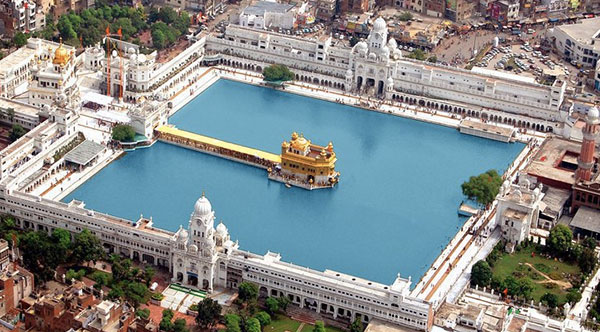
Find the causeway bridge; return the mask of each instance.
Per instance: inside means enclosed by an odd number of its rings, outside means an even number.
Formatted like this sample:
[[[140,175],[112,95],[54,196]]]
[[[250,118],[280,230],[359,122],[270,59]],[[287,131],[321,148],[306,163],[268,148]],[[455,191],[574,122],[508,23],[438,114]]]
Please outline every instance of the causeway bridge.
[[[195,150],[234,161],[265,169],[274,169],[275,165],[281,163],[281,157],[275,154],[224,141],[210,137],[178,129],[170,125],[165,125],[156,129],[158,140],[168,143]]]

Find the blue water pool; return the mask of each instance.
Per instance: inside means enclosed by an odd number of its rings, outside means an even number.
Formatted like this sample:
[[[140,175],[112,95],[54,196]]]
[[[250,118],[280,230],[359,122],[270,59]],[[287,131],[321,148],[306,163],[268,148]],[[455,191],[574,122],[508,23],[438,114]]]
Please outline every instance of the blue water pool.
[[[284,260],[318,269],[328,268],[386,283],[392,282],[398,272],[405,276],[411,275],[416,282],[465,220],[457,216],[457,209],[462,199],[460,184],[470,176],[492,168],[504,171],[524,146],[520,144],[507,144],[465,135],[452,129],[267,89],[224,80],[220,80],[174,115],[170,121],[179,128],[276,153],[280,153],[280,143],[294,131],[301,132],[315,143],[324,145],[331,140],[338,157],[337,168],[341,173],[341,184],[335,189],[310,191],[286,187],[279,183],[267,180],[266,171],[160,142],[149,148],[131,152],[111,164],[63,200],[68,201],[74,198],[85,201],[87,207],[134,220],[142,213],[147,217],[152,216],[156,226],[172,230],[187,224],[196,199],[205,191],[217,215],[228,226],[233,239],[239,239],[241,248],[262,254],[269,250],[281,253]]]

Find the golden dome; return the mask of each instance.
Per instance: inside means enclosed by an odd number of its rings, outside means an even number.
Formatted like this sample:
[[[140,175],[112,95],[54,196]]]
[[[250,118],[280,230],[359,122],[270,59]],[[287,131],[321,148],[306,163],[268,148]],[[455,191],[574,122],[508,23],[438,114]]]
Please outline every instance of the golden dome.
[[[285,149],[289,148],[289,146],[290,146],[288,142],[284,141],[283,140],[282,147],[282,148],[286,148]]]
[[[293,132],[291,136],[291,139],[292,141],[297,139],[299,137],[297,133],[298,132]]]
[[[332,152],[333,152],[333,143],[330,141],[327,146],[327,151]]]
[[[294,138],[291,142],[292,148],[302,151],[306,150],[306,148],[310,145],[310,141],[303,137],[303,135],[301,135],[295,139]]]
[[[62,43],[62,39],[61,39],[59,47],[55,50],[54,55],[53,64],[66,65],[70,59],[70,55],[68,51],[64,48]]]

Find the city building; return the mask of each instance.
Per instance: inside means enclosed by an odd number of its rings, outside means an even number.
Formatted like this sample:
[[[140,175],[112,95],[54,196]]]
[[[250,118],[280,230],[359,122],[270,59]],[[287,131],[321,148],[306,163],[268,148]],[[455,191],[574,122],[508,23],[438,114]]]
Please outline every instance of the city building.
[[[363,13],[368,11],[369,9],[369,0],[340,0],[339,2],[338,0],[339,9],[340,13],[344,14],[349,13]]]
[[[446,0],[424,0],[423,3],[424,13],[429,16],[438,17],[444,17],[445,13],[446,5]]]
[[[316,19],[322,22],[330,22],[333,18],[335,16],[336,12],[337,1],[333,0],[320,0],[317,2],[316,15]]]
[[[517,1],[512,1],[501,0],[488,3],[488,14],[491,20],[492,20],[503,25],[505,25],[519,20],[519,13],[520,3]]]
[[[28,297],[32,292],[34,288],[34,277],[32,273],[14,263],[9,263],[0,271],[0,317],[3,317],[8,314],[14,314],[16,309],[19,308],[21,300]],[[5,253],[4,245],[8,251],[8,245],[5,240],[1,240],[5,242],[0,242],[0,256],[4,257]]]
[[[577,23],[573,24],[566,24],[555,27],[549,31],[550,36],[554,39],[555,46],[560,54],[568,61],[572,61],[584,67],[596,68],[597,61],[600,53],[600,18],[593,18],[589,19],[584,19]]]
[[[455,22],[463,22],[469,19],[473,13],[475,13],[478,5],[478,1],[466,0],[446,0],[445,17]]]
[[[0,33],[4,34],[11,37],[18,31],[25,33],[41,30],[45,25],[45,14],[39,6],[34,1],[28,0],[2,0],[0,3]]]
[[[277,28],[286,29],[290,29],[294,28],[296,16],[295,10],[293,10],[295,6],[294,4],[286,4],[268,1],[259,1],[243,9],[239,15],[239,23],[241,26],[259,29]]]

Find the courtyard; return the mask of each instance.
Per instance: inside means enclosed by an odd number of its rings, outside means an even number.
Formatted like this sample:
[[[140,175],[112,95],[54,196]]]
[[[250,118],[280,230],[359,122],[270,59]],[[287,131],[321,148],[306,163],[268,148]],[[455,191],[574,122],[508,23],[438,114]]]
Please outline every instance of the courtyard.
[[[534,246],[529,246],[510,254],[505,253],[496,261],[493,267],[493,277],[502,280],[509,276],[513,276],[517,281],[525,279],[531,281],[533,286],[533,290],[530,295],[536,303],[539,302],[541,297],[546,293],[555,294],[559,300],[559,306],[567,301],[567,294],[571,288],[575,287],[581,278],[581,272],[578,266],[552,258],[547,258],[541,255],[536,251]]]

